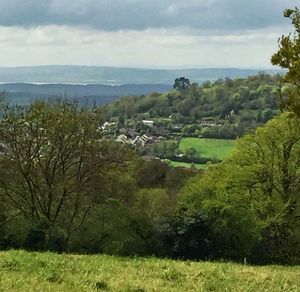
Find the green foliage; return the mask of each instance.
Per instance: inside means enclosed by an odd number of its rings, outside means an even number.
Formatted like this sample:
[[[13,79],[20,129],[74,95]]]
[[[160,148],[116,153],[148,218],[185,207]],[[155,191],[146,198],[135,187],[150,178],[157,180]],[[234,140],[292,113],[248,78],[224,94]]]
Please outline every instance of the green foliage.
[[[289,9],[285,10],[284,15],[286,18],[290,18],[291,21],[294,26],[295,30],[294,34],[290,34],[286,36],[282,36],[279,40],[279,50],[273,55],[271,60],[274,65],[278,65],[283,68],[288,69],[288,71],[283,80],[285,82],[291,85],[285,93],[281,92],[282,100],[283,105],[287,107],[288,109],[293,110],[296,114],[300,115],[300,70],[299,56],[300,50],[300,12],[297,7],[294,9]],[[289,100],[285,101],[284,98],[287,94]]]
[[[200,85],[193,83],[183,90],[175,90],[162,94],[151,94],[146,96],[132,97],[124,97],[117,101],[105,106],[100,110],[103,116],[107,120],[117,117],[125,117],[131,120],[170,118],[168,127],[173,131],[178,123],[185,124],[183,131],[186,134],[199,134],[209,138],[222,138],[231,139],[242,135],[247,129],[251,129],[263,123],[278,113],[277,104],[277,92],[280,81],[280,76],[271,76],[262,74],[244,79],[230,80],[232,79],[219,80],[213,83],[206,83]],[[221,124],[217,126],[208,127],[201,123],[207,118]],[[257,118],[264,111],[269,109],[269,113],[262,118]]]
[[[183,90],[188,88],[190,84],[190,83],[189,79],[188,79],[184,77],[178,77],[180,78],[176,78],[173,86],[174,89]]]
[[[96,204],[104,200],[107,193],[103,190],[107,177],[103,175],[103,171],[122,166],[126,159],[132,160],[133,154],[120,145],[105,141],[100,142],[101,134],[98,130],[99,124],[98,116],[86,108],[78,108],[77,104],[71,104],[63,101],[58,103],[48,104],[42,102],[33,104],[28,108],[14,107],[5,109],[5,114],[0,123],[0,135],[1,145],[0,170],[1,174],[0,185],[1,200],[5,205],[14,221],[19,217],[29,224],[29,229],[25,223],[23,231],[26,235],[22,244],[27,248],[40,249],[44,248],[58,250],[66,248],[71,236],[84,222]]]
[[[267,253],[258,255],[258,248],[252,253],[253,260],[299,262],[300,238],[300,225],[299,219],[300,212],[299,187],[300,135],[298,130],[299,118],[287,113],[271,121],[264,127],[258,128],[255,133],[249,134],[239,140],[233,154],[222,164],[210,167],[201,179],[194,178],[184,187],[181,202],[189,210],[201,210],[211,221],[213,231],[217,240],[216,246],[220,246],[221,254],[230,258],[244,254],[251,255],[251,251],[262,243]]]
[[[212,247],[208,256],[212,258],[230,258],[239,259],[249,255],[252,247],[257,241],[259,237],[259,223],[252,210],[246,197],[238,192],[238,190],[231,190],[227,194],[227,187],[223,180],[227,173],[229,174],[223,165],[209,167],[202,179],[196,177],[189,182],[182,191],[182,196],[179,203],[192,214],[199,212],[206,216],[210,227],[210,237],[212,241]]]
[[[177,212],[164,224],[163,229],[165,245],[165,249],[168,251],[168,255],[176,258],[185,259],[207,259],[211,258],[212,252],[212,241],[211,234],[210,225],[208,221],[208,217],[201,213],[200,212],[191,214],[184,212],[184,209],[182,209]]]
[[[175,202],[179,190],[188,178],[194,175],[196,171],[173,168],[167,164],[160,161],[146,161],[139,159],[132,150],[121,144],[103,138],[99,127],[102,118],[93,110],[78,107],[77,104],[64,101],[49,104],[43,102],[35,103],[26,108],[18,107],[8,107],[3,118],[0,122],[0,175],[0,248],[25,248],[29,250],[43,250],[85,252],[99,252],[122,255],[140,255],[161,254],[162,240],[159,236],[160,224],[175,207]],[[53,275],[48,278],[53,280],[57,277]]]
[[[152,145],[151,145],[150,149],[151,153],[161,158],[165,158],[173,155],[177,148],[177,143],[174,141],[160,141],[162,142],[158,142]]]
[[[170,197],[167,194],[165,189],[141,189],[137,192],[136,197],[136,201],[135,206],[138,210],[142,212],[154,220],[158,218],[160,218],[167,214],[171,207]]]

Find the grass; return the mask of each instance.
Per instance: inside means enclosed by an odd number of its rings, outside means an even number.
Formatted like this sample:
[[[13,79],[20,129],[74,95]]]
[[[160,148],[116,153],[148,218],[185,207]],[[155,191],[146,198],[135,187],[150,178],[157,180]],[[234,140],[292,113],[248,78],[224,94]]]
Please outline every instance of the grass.
[[[178,162],[169,160],[170,164],[175,167],[182,167],[191,168],[193,164],[195,168],[200,169],[205,169],[209,166],[206,164],[194,164],[182,162]]]
[[[133,292],[156,291],[229,291],[257,292],[264,291],[270,292],[284,291],[300,291],[300,266],[296,267],[271,266],[263,267],[246,266],[230,263],[190,262],[139,258],[129,259],[100,255],[87,256],[77,255],[59,255],[51,253],[31,253],[23,251],[0,252],[0,291],[129,291]]]
[[[216,158],[222,160],[224,160],[230,153],[233,149],[235,142],[235,140],[214,139],[198,138],[182,138],[179,144],[179,149],[184,152],[188,149],[190,148],[194,148],[197,152],[199,156],[209,158]]]

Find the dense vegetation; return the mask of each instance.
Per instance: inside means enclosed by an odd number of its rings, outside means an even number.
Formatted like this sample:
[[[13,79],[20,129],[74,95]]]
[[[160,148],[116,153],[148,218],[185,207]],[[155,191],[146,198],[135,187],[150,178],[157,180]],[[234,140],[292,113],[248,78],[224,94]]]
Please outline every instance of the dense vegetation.
[[[59,255],[51,253],[29,253],[21,251],[0,252],[0,286],[3,291],[53,291],[122,291],[126,292],[167,291],[214,291],[218,292],[229,291],[245,291],[272,292],[287,291],[294,292],[299,291],[300,281],[300,267],[286,267],[278,266],[258,267],[246,266],[230,263],[198,262],[162,260],[151,258],[146,259],[142,258],[129,259],[100,255],[87,256],[71,255]]]
[[[193,176],[197,171],[173,168],[159,161],[148,162],[141,159],[128,147],[102,138],[102,134],[99,130],[100,121],[97,114],[89,109],[65,102],[49,104],[40,102],[33,104],[28,108],[12,107],[7,108],[0,123],[0,137],[1,142],[0,155],[1,232],[0,243],[2,248],[17,248],[84,251],[82,252],[102,252],[126,255],[160,253],[162,241],[159,236],[162,220],[175,205],[177,193],[188,177]]]
[[[192,259],[215,259],[222,258],[240,260],[246,256],[253,262],[283,262],[296,263],[299,259],[299,198],[300,136],[297,126],[300,119],[289,113],[283,114],[271,121],[265,126],[239,140],[235,151],[225,163],[211,167],[203,174],[195,169],[173,168],[157,160],[143,161],[128,146],[104,139],[99,128],[99,115],[91,110],[64,102],[50,104],[36,103],[27,108],[14,107],[6,109],[0,124],[1,150],[0,160],[1,228],[1,248],[25,248],[33,250],[42,250],[88,252],[100,252],[122,255],[153,255]]]
[[[282,36],[279,41],[279,50],[273,55],[271,60],[274,65],[278,65],[283,68],[288,69],[287,74],[283,77],[283,82],[288,85],[288,90],[287,94],[284,94],[284,90],[280,90],[281,103],[282,107],[283,107],[294,112],[300,117],[300,86],[299,82],[300,76],[299,60],[300,44],[300,13],[299,8],[296,7],[295,9],[288,9],[284,11],[284,16],[290,19],[295,28],[295,32],[286,36]]]
[[[278,90],[281,78],[280,76],[272,76],[261,73],[260,75],[249,77],[246,79],[220,79],[214,82],[206,82],[201,85],[194,83],[180,90],[174,90],[168,93],[162,94],[154,93],[146,96],[132,97],[125,97],[103,108],[102,113],[106,120],[117,118],[121,121],[127,120],[136,121],[144,119],[152,119],[158,124],[164,124],[169,130],[174,131],[179,125],[184,124],[185,126],[182,130],[183,134],[194,134],[201,135],[208,138],[235,138],[242,135],[246,130],[255,128],[263,124],[273,117],[278,114]]]
[[[242,253],[246,253],[260,261],[276,260],[290,262],[297,262],[300,258],[299,250],[300,236],[300,227],[299,223],[300,214],[299,185],[300,138],[298,128],[300,120],[288,112],[271,121],[265,126],[239,140],[233,154],[225,163],[210,167],[203,176],[193,178],[185,187],[182,192],[181,202],[185,212],[195,214],[200,211],[210,219],[216,233],[210,240],[223,240],[224,248],[213,251],[231,258]],[[208,244],[206,248],[214,248],[214,244]],[[254,242],[258,243],[254,249]]]
[[[32,250],[43,250],[90,253],[102,253],[131,256],[135,255],[144,256],[154,255],[164,257],[186,259],[220,259],[240,261],[246,257],[252,263],[273,263],[300,264],[300,178],[299,83],[299,61],[295,57],[294,50],[299,56],[300,14],[297,9],[286,12],[286,16],[291,17],[297,32],[293,40],[283,39],[279,52],[272,60],[291,70],[284,80],[287,84],[287,97],[282,98],[282,113],[238,140],[232,154],[220,164],[212,165],[205,170],[174,168],[158,160],[147,161],[143,159],[127,144],[116,143],[104,134],[102,126],[107,117],[117,115],[126,118],[141,114],[163,117],[170,114],[168,106],[160,101],[170,101],[170,107],[178,118],[186,122],[213,114],[222,116],[231,128],[243,132],[242,117],[256,115],[256,125],[261,106],[275,114],[275,94],[271,84],[281,78],[262,75],[244,80],[226,80],[200,87],[192,84],[183,89],[178,88],[168,95],[153,95],[140,99],[125,98],[118,103],[103,109],[79,107],[76,103],[61,101],[51,103],[39,102],[26,107],[7,107],[2,113],[0,124],[0,245],[2,249],[21,248]],[[194,104],[195,116],[189,102],[203,100],[202,106],[209,105],[206,110]],[[236,93],[236,86],[241,90],[236,103],[228,92]],[[255,87],[261,98],[251,100],[251,92]],[[139,101],[155,101],[141,110]],[[7,266],[18,269],[18,262],[8,262]],[[185,116],[179,111],[188,109]],[[238,109],[231,109],[239,103]],[[210,110],[210,100],[214,104]],[[258,85],[251,87],[251,82]],[[229,99],[230,105],[225,107]],[[248,92],[245,96],[241,92]]]

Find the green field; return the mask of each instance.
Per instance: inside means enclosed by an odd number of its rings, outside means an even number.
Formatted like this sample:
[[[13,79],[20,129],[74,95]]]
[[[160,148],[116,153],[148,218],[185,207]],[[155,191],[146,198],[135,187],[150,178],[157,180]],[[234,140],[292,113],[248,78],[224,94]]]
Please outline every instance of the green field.
[[[222,160],[224,160],[230,153],[233,149],[235,142],[235,140],[214,139],[198,138],[182,138],[179,144],[179,149],[184,152],[188,149],[190,148],[194,148],[199,156],[209,158],[216,158]]]
[[[75,255],[59,255],[51,253],[32,253],[21,251],[0,252],[0,291],[122,291],[134,292],[153,291],[251,291],[255,292],[264,291],[274,292],[279,291],[300,291],[300,267],[292,267],[274,266],[260,267],[246,266],[230,263],[188,262],[167,260],[135,258],[134,259],[122,258],[100,255],[87,256]]]
[[[182,162],[178,162],[169,160],[170,164],[175,167],[184,167],[188,168],[192,167],[193,164],[195,168],[200,169],[205,169],[207,168],[207,164],[194,164]]]

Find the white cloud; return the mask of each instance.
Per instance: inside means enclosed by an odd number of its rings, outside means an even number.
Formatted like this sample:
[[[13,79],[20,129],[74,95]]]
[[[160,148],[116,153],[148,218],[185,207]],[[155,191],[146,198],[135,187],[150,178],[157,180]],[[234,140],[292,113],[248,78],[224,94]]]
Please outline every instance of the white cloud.
[[[0,65],[5,66],[36,65],[47,64],[81,64],[115,66],[162,67],[217,67],[221,66],[236,67],[270,67],[269,59],[277,47],[277,38],[288,31],[281,28],[277,28],[247,31],[243,33],[220,33],[194,30],[168,29],[147,29],[143,31],[125,30],[110,32],[65,26],[51,25],[31,28],[5,27],[0,27]]]

